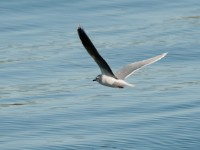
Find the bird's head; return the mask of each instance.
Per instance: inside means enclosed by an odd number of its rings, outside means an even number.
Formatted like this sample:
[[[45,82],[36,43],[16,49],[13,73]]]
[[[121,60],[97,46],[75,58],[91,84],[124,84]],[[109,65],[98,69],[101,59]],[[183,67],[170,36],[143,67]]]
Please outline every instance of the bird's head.
[[[100,82],[101,80],[102,75],[98,75],[95,79],[92,80],[95,81]]]

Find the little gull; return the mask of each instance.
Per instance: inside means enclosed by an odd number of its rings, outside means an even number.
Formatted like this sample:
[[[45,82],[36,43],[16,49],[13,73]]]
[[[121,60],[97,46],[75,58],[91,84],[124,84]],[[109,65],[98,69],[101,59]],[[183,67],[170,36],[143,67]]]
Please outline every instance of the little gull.
[[[126,86],[131,87],[135,86],[134,85],[127,83],[127,82],[123,80],[127,78],[141,68],[148,65],[153,63],[159,60],[167,55],[167,53],[164,53],[160,55],[154,57],[141,61],[132,63],[127,65],[123,67],[114,74],[111,69],[107,63],[101,56],[85,32],[83,28],[80,27],[80,24],[77,30],[79,37],[83,45],[87,51],[98,65],[100,69],[102,74],[97,76],[93,81],[96,81],[105,86],[107,86],[117,88],[123,88]]]

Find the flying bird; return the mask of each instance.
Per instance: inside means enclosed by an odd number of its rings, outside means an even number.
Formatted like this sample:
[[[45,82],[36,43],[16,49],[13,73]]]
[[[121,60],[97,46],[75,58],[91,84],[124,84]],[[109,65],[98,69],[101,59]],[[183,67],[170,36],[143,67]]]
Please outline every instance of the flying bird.
[[[101,74],[96,77],[93,81],[96,81],[105,86],[107,86],[115,88],[124,88],[125,86],[132,87],[135,85],[126,82],[125,79],[127,78],[141,68],[148,65],[153,63],[159,60],[167,55],[167,53],[164,53],[160,55],[144,60],[136,62],[126,65],[120,69],[115,73],[114,74],[110,67],[107,63],[98,52],[97,50],[87,35],[83,28],[80,27],[80,24],[77,30],[79,37],[83,45],[87,51],[97,64],[99,67],[101,71]]]

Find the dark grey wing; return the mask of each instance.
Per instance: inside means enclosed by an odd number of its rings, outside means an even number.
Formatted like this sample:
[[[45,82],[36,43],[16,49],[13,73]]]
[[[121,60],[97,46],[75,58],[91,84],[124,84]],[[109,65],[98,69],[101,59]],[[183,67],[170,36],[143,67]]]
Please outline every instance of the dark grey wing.
[[[79,26],[77,30],[78,32],[79,37],[84,47],[85,47],[87,51],[98,65],[102,73],[103,74],[114,77],[116,78],[111,69],[105,60],[102,58],[93,44],[83,29]]]
[[[149,59],[133,63],[127,65],[122,68],[115,73],[115,76],[120,79],[124,79],[128,77],[138,70],[143,67],[151,64],[159,60],[167,55],[167,53],[164,53],[162,54]]]

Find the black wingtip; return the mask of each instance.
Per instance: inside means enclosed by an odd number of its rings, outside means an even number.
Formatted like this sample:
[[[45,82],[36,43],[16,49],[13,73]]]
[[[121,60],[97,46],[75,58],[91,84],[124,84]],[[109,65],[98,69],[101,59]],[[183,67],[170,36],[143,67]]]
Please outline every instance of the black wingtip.
[[[83,34],[85,34],[84,30],[83,29],[80,25],[79,23],[77,30],[78,33],[81,40],[82,42],[82,38]]]
[[[82,31],[83,29],[79,23],[78,26],[77,30],[79,31]]]
[[[80,24],[78,24],[78,29],[81,28]]]

